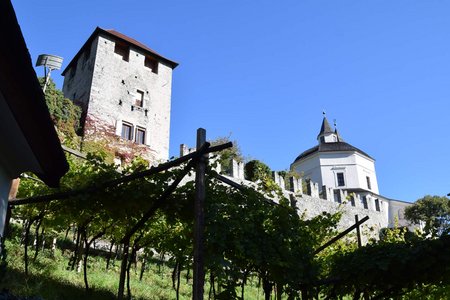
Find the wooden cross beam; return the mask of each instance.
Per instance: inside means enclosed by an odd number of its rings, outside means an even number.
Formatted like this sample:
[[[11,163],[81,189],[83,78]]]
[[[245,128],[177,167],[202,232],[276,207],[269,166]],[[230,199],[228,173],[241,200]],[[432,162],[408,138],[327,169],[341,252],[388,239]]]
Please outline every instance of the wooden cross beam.
[[[350,232],[356,228],[360,228],[358,227],[369,219],[369,216],[367,216],[362,219],[358,221],[347,229],[339,234],[323,245],[314,251],[314,254],[317,254],[322,251],[329,246],[337,241],[341,238],[346,235]]]
[[[85,193],[90,193],[116,186],[122,183],[133,181],[133,180],[149,176],[169,169],[177,166],[191,159],[196,158],[204,154],[216,152],[232,147],[232,142],[210,147],[208,142],[203,148],[179,158],[150,168],[150,169],[132,174],[124,176],[120,178],[102,183],[93,185],[85,188],[72,190],[63,192],[59,192],[51,194],[31,197],[20,199],[9,199],[9,205],[12,206],[36,203],[41,203],[56,200],[63,200]]]

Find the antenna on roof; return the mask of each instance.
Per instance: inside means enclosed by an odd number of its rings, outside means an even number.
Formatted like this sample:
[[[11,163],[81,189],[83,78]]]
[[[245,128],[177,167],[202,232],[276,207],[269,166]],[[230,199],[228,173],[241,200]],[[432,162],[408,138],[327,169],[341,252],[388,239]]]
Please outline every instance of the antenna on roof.
[[[45,95],[46,86],[47,87],[50,76],[52,70],[59,70],[61,67],[63,60],[63,58],[59,56],[46,54],[41,54],[40,56],[39,54],[36,64],[36,66],[44,66],[45,84],[44,82],[43,91]]]
[[[332,120],[334,121],[334,126],[336,130],[337,124],[336,119]]]

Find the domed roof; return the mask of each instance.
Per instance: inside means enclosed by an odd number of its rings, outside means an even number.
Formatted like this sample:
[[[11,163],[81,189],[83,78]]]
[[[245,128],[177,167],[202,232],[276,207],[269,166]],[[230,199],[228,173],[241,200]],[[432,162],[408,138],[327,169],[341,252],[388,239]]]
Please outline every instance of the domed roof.
[[[373,158],[363,151],[345,142],[340,141],[338,142],[320,143],[320,144],[305,151],[300,154],[294,161],[294,163],[307,157],[317,152],[343,152],[354,151],[359,153],[371,159],[373,159]]]

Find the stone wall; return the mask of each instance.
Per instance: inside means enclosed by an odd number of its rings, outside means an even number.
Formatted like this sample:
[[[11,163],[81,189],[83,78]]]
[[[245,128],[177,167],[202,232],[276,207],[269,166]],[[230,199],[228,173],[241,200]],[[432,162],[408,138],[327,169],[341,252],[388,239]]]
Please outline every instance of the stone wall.
[[[66,96],[82,106],[85,120],[84,127],[84,135],[90,139],[98,139],[99,135],[93,138],[87,136],[93,132],[98,133],[100,128],[106,128],[105,135],[112,133],[119,137],[121,136],[123,123],[131,126],[133,139],[138,129],[145,130],[145,137],[144,144],[149,148],[146,152],[151,153],[152,162],[163,161],[168,159],[170,124],[171,100],[172,68],[164,62],[159,61],[157,74],[144,64],[145,58],[148,54],[130,46],[129,51],[128,62],[115,52],[115,39],[105,34],[101,34],[92,40],[92,44],[85,48],[72,68],[66,71],[63,91]],[[143,102],[142,106],[135,103],[140,96],[139,92],[143,93]]]
[[[342,212],[342,217],[338,226],[338,230],[343,230],[351,226],[355,223],[355,214],[361,219],[368,215],[369,219],[361,227],[363,235],[363,242],[367,242],[369,238],[378,238],[378,234],[381,228],[392,227],[394,221],[390,219],[394,217],[403,217],[400,210],[410,204],[401,201],[402,206],[395,201],[367,191],[351,192],[344,190],[323,186],[319,187],[318,183],[313,182],[309,180],[304,182],[302,178],[291,177],[287,179],[283,178],[278,172],[273,172],[272,175],[274,180],[279,186],[286,198],[297,207],[299,214],[307,218],[311,218],[319,215],[324,212],[333,213],[340,211]],[[227,178],[237,183],[248,186],[257,187],[255,183],[244,179],[244,163],[240,163],[233,160],[231,162],[232,166],[230,174],[224,174]],[[183,144],[180,147],[180,156],[183,156],[196,150]],[[403,226],[409,225],[407,221],[403,219],[398,223]],[[289,190],[285,189],[286,181],[289,181]],[[184,182],[192,180],[194,175],[190,178],[186,178]],[[395,212],[390,211],[395,205]],[[375,204],[378,200],[378,206]]]

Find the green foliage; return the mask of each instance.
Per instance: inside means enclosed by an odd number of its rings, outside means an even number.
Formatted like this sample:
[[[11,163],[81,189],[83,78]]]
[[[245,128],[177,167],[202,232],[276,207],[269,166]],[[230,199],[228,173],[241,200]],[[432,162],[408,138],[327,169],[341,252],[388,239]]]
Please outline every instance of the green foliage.
[[[262,162],[258,160],[252,160],[247,163],[246,163],[244,168],[245,176],[246,179],[254,182],[258,180],[263,180],[267,178],[271,178],[272,174],[271,175],[271,170],[267,165]]]
[[[450,247],[450,236],[444,236],[434,240],[418,240],[411,242],[400,242],[372,244],[344,254],[337,257],[333,263],[329,277],[333,278],[334,284],[328,289],[327,293],[330,298],[347,295],[358,295],[363,294],[367,297],[371,297],[379,299],[386,299],[400,296],[407,293],[420,293],[420,289],[426,286],[439,285],[445,287],[448,297],[448,287],[450,283],[450,256],[448,255]]]
[[[313,254],[315,250],[334,235],[341,214],[323,214],[309,220],[304,220],[283,196],[278,187],[270,178],[270,174],[263,164],[254,163],[253,170],[264,185],[263,192],[250,188],[236,189],[222,184],[213,178],[211,169],[207,173],[207,186],[205,247],[206,253],[204,258],[214,299],[239,299],[243,289],[252,278],[259,278],[267,295],[276,285],[278,293],[283,293],[292,299],[307,291],[311,295],[326,293],[330,298],[361,293],[376,297],[407,295],[411,297],[426,291],[435,295],[447,295],[448,289],[439,287],[440,282],[446,288],[449,279],[448,260],[442,253],[448,253],[448,236],[444,235],[439,239],[423,241],[408,238],[403,227],[386,230],[380,242],[355,250],[355,243],[349,239],[336,243],[318,255]],[[14,209],[13,217],[24,222],[42,226],[49,235],[60,234],[70,228],[76,228],[76,232],[80,237],[80,248],[85,248],[98,238],[117,244],[156,202],[183,168],[175,168],[171,170],[99,190],[93,190],[62,201],[20,206]],[[131,255],[127,265],[136,258],[139,248],[147,255],[143,260],[148,260],[157,253],[161,255],[166,254],[172,269],[173,286],[178,294],[183,292],[178,289],[180,282],[177,274],[192,267],[194,182],[188,181],[174,191],[151,217],[130,239]],[[105,161],[105,156],[90,154],[87,160],[69,159],[71,169],[62,179],[60,192],[96,185],[147,169],[148,163],[138,158],[119,172],[115,166]],[[19,197],[46,194],[53,192],[40,183],[30,179],[23,179],[19,192]],[[73,250],[71,264],[80,259],[81,255]],[[95,260],[85,254],[86,266],[95,264]],[[333,282],[325,290],[319,283],[323,281]],[[97,281],[91,267],[89,279],[93,282]],[[433,275],[427,275],[425,268],[433,269]],[[268,198],[276,199],[278,204],[274,202]]]
[[[57,127],[58,133],[62,142],[70,147],[77,148],[79,147],[79,138],[76,133],[80,128],[81,108],[73,103],[69,98],[65,98],[61,90],[57,89],[52,79],[50,77],[45,94],[46,103],[53,121]],[[40,77],[39,80],[43,86],[45,78]]]
[[[115,155],[115,151],[111,150],[108,146],[108,142],[105,138],[105,140],[93,141],[83,141],[82,151],[85,153],[94,153],[99,155],[103,158],[106,163],[113,164],[114,162]]]
[[[243,156],[239,147],[237,141],[233,141],[233,147],[229,148],[226,149],[217,154],[218,158],[218,163],[220,164],[222,172],[227,174],[231,173],[232,166],[231,163],[232,158],[238,162],[243,162],[244,160]],[[210,142],[212,146],[218,145],[226,143],[230,141],[228,137],[220,137]]]
[[[206,263],[211,274],[217,279],[222,290],[221,296],[230,299],[237,299],[236,288],[242,285],[250,274],[255,274],[271,286],[275,284],[291,296],[297,295],[302,286],[310,285],[319,274],[319,266],[314,258],[313,251],[327,238],[331,235],[339,219],[338,215],[324,214],[310,220],[302,220],[294,208],[281,204],[276,204],[267,199],[264,195],[250,188],[239,191],[210,180],[207,192],[209,199],[207,209],[207,248]]]
[[[424,229],[424,235],[427,236],[436,237],[447,234],[450,234],[450,199],[446,197],[434,196],[428,195],[418,200],[411,206],[405,208],[405,218],[410,221],[416,224],[422,222],[425,224]]]

